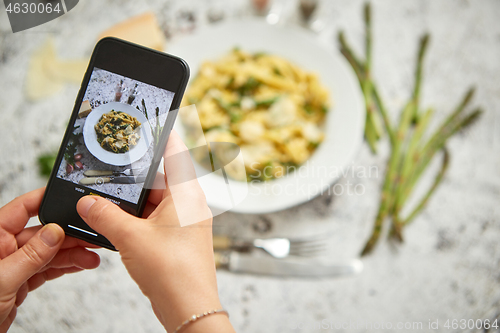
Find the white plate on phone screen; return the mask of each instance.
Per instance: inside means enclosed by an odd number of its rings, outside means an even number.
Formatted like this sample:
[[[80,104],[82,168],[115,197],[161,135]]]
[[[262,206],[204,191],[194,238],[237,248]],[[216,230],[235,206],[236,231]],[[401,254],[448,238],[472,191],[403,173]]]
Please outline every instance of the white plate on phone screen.
[[[138,160],[143,157],[152,141],[152,136],[150,126],[147,119],[143,113],[128,104],[116,102],[111,102],[97,107],[86,117],[83,132],[84,141],[87,148],[91,154],[104,163],[115,166],[122,166],[130,164]],[[123,153],[117,153],[111,152],[102,148],[97,140],[97,135],[94,127],[99,121],[102,115],[113,110],[123,112],[137,119],[141,124],[139,133],[140,137],[136,146],[131,147],[130,151]]]
[[[357,78],[347,62],[333,47],[326,46],[319,42],[316,35],[296,26],[272,26],[260,20],[246,19],[247,20],[228,21],[204,28],[192,35],[185,37],[170,45],[167,51],[186,60],[191,70],[191,80],[195,77],[202,62],[209,60],[215,60],[226,54],[235,47],[252,52],[264,52],[281,56],[309,71],[316,72],[329,91],[332,104],[324,124],[325,139],[302,169],[278,179],[264,183],[250,184],[234,181],[229,182],[233,192],[244,193],[247,186],[249,191],[245,198],[234,204],[230,211],[242,213],[269,213],[292,207],[310,200],[324,191],[340,177],[341,170],[350,166],[363,140],[365,116],[364,102]],[[212,209],[223,211],[228,209],[227,204],[222,196],[209,194],[211,188],[220,187],[224,182],[220,176],[214,173],[203,177],[202,185],[207,195],[207,202]],[[184,138],[184,129],[180,119],[173,128]]]

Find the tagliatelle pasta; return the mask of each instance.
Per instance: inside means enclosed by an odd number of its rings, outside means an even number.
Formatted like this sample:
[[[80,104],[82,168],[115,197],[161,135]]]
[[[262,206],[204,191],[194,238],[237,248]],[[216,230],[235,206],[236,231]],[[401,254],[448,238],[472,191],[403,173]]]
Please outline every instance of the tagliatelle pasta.
[[[136,130],[142,125],[136,118],[120,111],[111,110],[110,112],[103,114],[94,128],[96,132],[98,141],[103,148],[114,153],[125,153],[132,147],[136,145],[140,137]]]
[[[243,155],[248,181],[256,180],[263,181],[281,177],[293,166],[297,166],[305,162],[323,140],[324,134],[320,127],[330,106],[328,92],[320,82],[316,74],[306,71],[281,57],[264,53],[249,53],[235,48],[230,53],[216,61],[208,61],[203,64],[184,97],[183,105],[195,104],[207,142],[231,142],[239,145]],[[197,124],[190,119],[182,118],[183,123],[187,130],[187,139],[194,143],[205,138],[196,137],[194,128]],[[230,177],[240,180],[245,180],[245,176],[240,173],[232,173],[228,167],[227,172]],[[197,161],[211,170],[211,163],[206,157]]]

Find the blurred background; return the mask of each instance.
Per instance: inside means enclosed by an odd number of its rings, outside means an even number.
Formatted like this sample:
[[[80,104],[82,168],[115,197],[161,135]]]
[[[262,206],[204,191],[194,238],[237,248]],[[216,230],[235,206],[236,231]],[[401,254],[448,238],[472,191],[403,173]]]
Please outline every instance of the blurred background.
[[[425,208],[405,230],[405,243],[398,244],[382,238],[372,253],[362,258],[364,270],[356,275],[307,279],[240,274],[219,269],[218,280],[221,299],[237,332],[354,332],[429,331],[429,321],[440,323],[435,332],[494,332],[498,329],[444,327],[447,320],[498,320],[500,325],[500,104],[500,2],[495,0],[417,1],[370,1],[372,10],[373,44],[372,74],[391,118],[396,120],[412,92],[418,40],[427,31],[431,38],[424,64],[420,104],[436,109],[433,128],[450,113],[470,86],[477,87],[472,106],[481,106],[484,112],[474,125],[448,140],[450,159],[447,173]],[[318,0],[314,1],[184,0],[88,1],[82,1],[67,14],[40,26],[13,34],[4,7],[0,11],[0,156],[0,206],[17,196],[45,185],[46,179],[40,172],[39,157],[52,154],[58,149],[79,88],[78,78],[99,36],[116,24],[148,11],[154,13],[156,34],[151,46],[166,50],[193,34],[226,21],[257,17],[262,23],[285,27],[298,26],[309,31],[310,36],[340,55],[337,34],[342,29],[357,55],[364,53],[363,1]],[[374,155],[365,141],[356,153],[351,165],[377,168],[379,172],[369,177],[348,173],[337,181],[344,186],[361,184],[364,193],[322,194],[307,202],[279,212],[260,214],[223,213],[214,219],[214,233],[244,239],[328,235],[328,250],[322,255],[327,263],[357,258],[370,235],[378,208],[386,161],[391,151],[387,139],[383,136]],[[102,262],[97,270],[66,276],[48,283],[31,294],[19,310],[10,332],[157,332],[163,329],[153,314],[150,304],[127,274],[117,253],[98,249]],[[27,83],[34,71],[33,57],[51,39],[59,61],[71,62],[71,72],[63,76],[53,90],[34,88]],[[396,329],[397,322],[407,325],[407,329]],[[423,329],[415,329],[414,322],[423,323]],[[35,217],[29,225],[39,224]],[[343,329],[334,325],[348,323]]]

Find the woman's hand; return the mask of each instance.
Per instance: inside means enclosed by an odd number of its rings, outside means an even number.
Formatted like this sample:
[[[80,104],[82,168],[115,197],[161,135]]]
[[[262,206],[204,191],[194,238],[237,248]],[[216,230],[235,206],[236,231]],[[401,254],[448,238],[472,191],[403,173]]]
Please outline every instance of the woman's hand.
[[[99,265],[100,260],[98,254],[84,249],[91,244],[69,237],[65,238],[64,231],[57,225],[51,224],[41,227],[24,228],[30,218],[37,215],[44,191],[43,188],[28,193],[19,197],[0,209],[0,332],[6,332],[14,320],[17,310],[29,292],[39,287],[46,281],[54,279],[68,273],[95,268]]]
[[[212,243],[212,217],[203,192],[199,186],[187,148],[176,133],[172,130],[165,153],[165,176],[157,177],[155,189],[151,191],[143,218],[138,218],[128,214],[106,199],[93,196],[84,197],[78,202],[77,209],[82,218],[95,230],[105,236],[117,248],[130,275],[138,284],[142,291],[150,300],[156,315],[169,332],[174,330],[179,324],[193,315],[221,308],[218,295]],[[188,325],[182,332],[234,332],[226,316],[222,315],[212,315]],[[159,183],[168,185],[158,189]]]

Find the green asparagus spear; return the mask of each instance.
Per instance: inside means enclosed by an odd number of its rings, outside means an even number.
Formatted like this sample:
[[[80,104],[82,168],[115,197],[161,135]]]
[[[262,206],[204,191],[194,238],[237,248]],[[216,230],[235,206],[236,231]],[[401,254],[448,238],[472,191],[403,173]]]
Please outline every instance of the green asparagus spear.
[[[432,185],[423,197],[420,202],[404,221],[399,224],[404,225],[409,224],[422,209],[423,209],[433,193],[441,182],[447,170],[449,163],[449,159],[450,159],[448,150],[444,146],[443,151],[443,159],[441,167],[439,172],[436,177]]]
[[[415,74],[415,84],[412,98],[414,106],[414,111],[412,120],[414,124],[418,121],[419,115],[419,102],[421,86],[422,76],[422,67],[423,60],[427,47],[430,38],[429,34],[425,34],[420,41]]]
[[[361,254],[364,255],[372,251],[380,236],[384,223],[387,219],[391,220],[390,236],[402,241],[402,228],[413,220],[422,210],[443,179],[449,164],[449,153],[445,147],[447,140],[457,132],[471,125],[480,115],[482,111],[478,108],[464,117],[463,113],[473,96],[474,89],[470,89],[456,108],[431,136],[424,142],[426,132],[433,115],[433,111],[429,109],[421,115],[420,108],[420,99],[422,82],[423,62],[430,38],[427,33],[420,39],[415,72],[415,82],[412,95],[402,112],[398,126],[393,128],[385,106],[376,86],[371,77],[372,56],[372,21],[370,4],[366,3],[364,7],[365,35],[365,61],[359,60],[346,40],[343,31],[338,34],[340,50],[352,67],[356,74],[363,92],[367,110],[365,130],[365,137],[372,151],[376,154],[376,145],[384,130],[388,135],[391,146],[391,152],[388,161],[379,206],[372,233]],[[441,167],[431,186],[410,214],[405,218],[401,216],[404,207],[415,186],[437,152],[443,150],[443,159]]]
[[[410,186],[413,186],[418,180],[427,167],[430,161],[436,152],[443,148],[448,139],[457,132],[466,128],[473,124],[479,117],[482,112],[481,108],[477,108],[468,115],[450,124],[446,127],[437,131],[434,139],[430,139],[423,149],[416,155],[419,162],[412,177]]]
[[[385,107],[378,93],[377,87],[373,84],[372,83],[372,88],[374,100],[378,110],[380,113],[382,117],[387,134],[388,134],[391,145],[392,146],[394,146],[395,142],[395,137],[393,129],[389,118]]]
[[[413,132],[404,157],[398,187],[396,193],[396,200],[394,210],[395,215],[398,216],[407,197],[410,189],[408,184],[418,160],[415,153],[433,114],[433,110],[429,108],[418,121],[418,123]]]
[[[360,84],[364,79],[365,74],[364,71],[364,64],[357,58],[352,50],[352,49],[345,39],[344,32],[340,31],[338,35],[338,39],[341,46],[341,52],[346,58],[349,62],[356,73],[359,81],[360,81]]]
[[[398,175],[398,171],[401,161],[400,157],[402,144],[411,122],[412,110],[412,104],[408,103],[402,113],[398,127],[395,143],[392,149],[390,158],[388,163],[384,182],[379,210],[376,218],[374,227],[370,238],[362,251],[361,255],[366,255],[371,251],[378,240],[383,223],[387,216],[392,213],[394,201],[394,185],[396,182]]]

